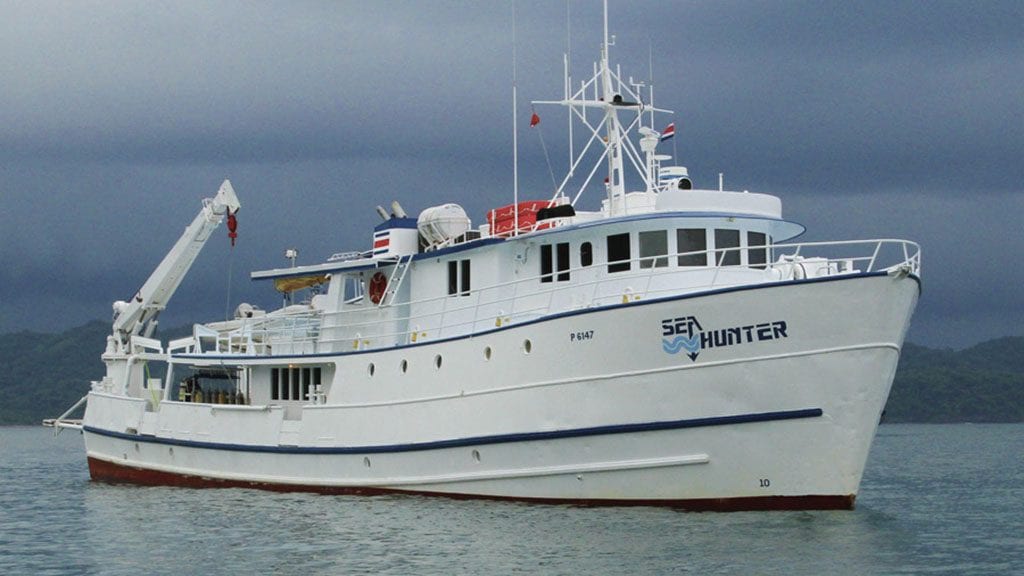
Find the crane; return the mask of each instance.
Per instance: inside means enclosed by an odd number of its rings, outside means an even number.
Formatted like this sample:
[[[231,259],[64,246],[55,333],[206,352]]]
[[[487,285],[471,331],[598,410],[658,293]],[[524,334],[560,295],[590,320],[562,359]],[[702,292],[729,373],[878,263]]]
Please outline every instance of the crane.
[[[113,302],[113,343],[120,352],[127,352],[132,335],[140,335],[147,338],[151,336],[157,325],[157,317],[167,304],[210,236],[226,215],[230,218],[239,210],[240,204],[229,180],[225,180],[214,197],[204,199],[199,213],[131,300]]]

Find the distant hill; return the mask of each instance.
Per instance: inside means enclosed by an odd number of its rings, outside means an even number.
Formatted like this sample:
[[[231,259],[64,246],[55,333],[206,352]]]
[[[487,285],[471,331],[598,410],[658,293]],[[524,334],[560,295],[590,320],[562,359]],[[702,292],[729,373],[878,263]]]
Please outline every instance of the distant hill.
[[[0,425],[23,424],[39,424],[43,419],[57,417],[88,392],[91,381],[101,379],[105,373],[105,367],[100,358],[111,330],[110,322],[94,321],[58,334],[43,334],[25,331],[0,335],[0,376]],[[178,338],[191,332],[190,327],[170,330],[162,338]]]
[[[104,375],[105,369],[99,357],[104,349],[106,336],[110,333],[110,323],[95,321],[59,334],[41,334],[27,331],[0,335],[0,375],[0,424],[39,424],[43,418],[55,418],[89,391],[89,380],[98,380]]]
[[[911,344],[905,345],[885,414],[884,422],[1024,422],[1024,337],[1006,337],[985,342],[961,351],[931,349]]]
[[[1008,337],[989,341],[961,351],[931,349],[907,343],[905,346],[883,421],[888,422],[1024,422],[1024,337]],[[110,329],[110,323],[95,321],[59,334],[23,332],[0,335],[0,407],[0,425],[21,424],[39,424],[43,419],[57,417],[88,391],[90,381],[100,379],[106,371],[99,357]],[[169,330],[160,336],[165,340],[189,334],[188,327]]]

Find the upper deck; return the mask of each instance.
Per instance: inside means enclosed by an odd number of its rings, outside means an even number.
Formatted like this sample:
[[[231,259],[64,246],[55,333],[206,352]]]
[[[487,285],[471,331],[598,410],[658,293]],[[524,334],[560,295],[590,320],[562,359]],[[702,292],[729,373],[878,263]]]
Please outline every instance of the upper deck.
[[[564,314],[721,290],[879,272],[920,273],[919,246],[904,240],[873,240],[823,243],[773,244],[769,236],[750,227],[758,219],[678,214],[671,218],[617,220],[601,227],[576,226],[535,236],[524,236],[499,244],[474,241],[440,256],[405,260],[374,260],[371,268],[353,266],[332,271],[327,293],[313,296],[310,301],[269,313],[196,327],[193,337],[172,342],[167,352],[185,356],[197,364],[226,356],[259,358],[316,354],[343,354],[428,343],[501,329]],[[387,287],[376,303],[371,296],[371,283],[382,276]]]

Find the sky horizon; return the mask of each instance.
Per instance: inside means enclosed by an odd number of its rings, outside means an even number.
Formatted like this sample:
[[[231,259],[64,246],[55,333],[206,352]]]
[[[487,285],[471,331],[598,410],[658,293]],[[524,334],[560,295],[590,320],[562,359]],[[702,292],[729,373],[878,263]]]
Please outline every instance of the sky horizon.
[[[221,319],[243,300],[269,309],[280,302],[270,283],[249,281],[249,271],[285,266],[284,249],[297,248],[299,265],[320,262],[336,252],[368,249],[376,207],[398,199],[410,214],[447,202],[460,203],[477,226],[488,209],[512,202],[512,3],[190,2],[0,2],[5,29],[0,38],[0,259],[0,332],[57,332],[111,316],[111,302],[133,295],[221,181],[230,178],[242,203],[238,245],[230,250],[223,225],[213,236],[160,320],[167,327]],[[726,188],[779,195],[784,217],[807,226],[806,241],[902,237],[922,244],[923,291],[907,339],[920,345],[961,349],[991,338],[1024,335],[1024,272],[1012,265],[1024,243],[1024,97],[1024,2],[656,2],[610,2],[611,53],[626,75],[655,86],[656,106],[675,111],[658,122],[676,122],[674,153],[700,187],[715,188],[722,171]],[[562,97],[563,54],[568,51],[576,80],[589,73],[602,34],[600,2],[519,1],[515,5],[520,197],[547,197],[566,167],[563,111],[529,103]],[[602,194],[593,189],[580,201],[583,209],[597,209]],[[543,118],[538,130],[527,127],[533,109]]]

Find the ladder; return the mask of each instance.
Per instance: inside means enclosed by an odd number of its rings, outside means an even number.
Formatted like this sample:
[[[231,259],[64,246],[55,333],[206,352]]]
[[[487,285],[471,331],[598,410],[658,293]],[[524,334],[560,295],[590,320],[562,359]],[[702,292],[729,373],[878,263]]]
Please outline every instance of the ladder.
[[[388,280],[387,288],[385,294],[381,299],[378,305],[380,307],[393,305],[398,292],[407,274],[414,255],[411,254],[406,256],[399,256],[398,260]]]

